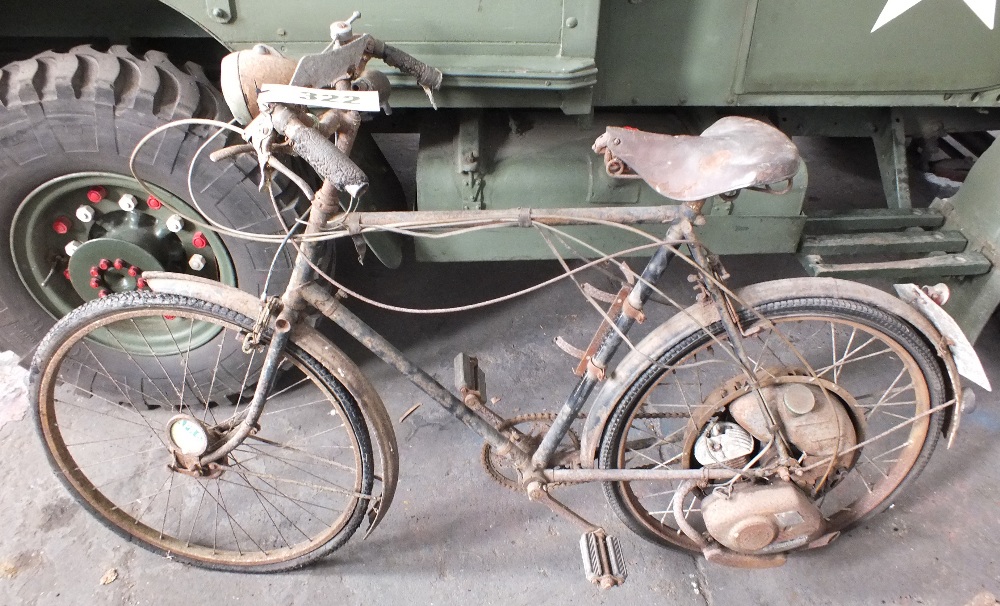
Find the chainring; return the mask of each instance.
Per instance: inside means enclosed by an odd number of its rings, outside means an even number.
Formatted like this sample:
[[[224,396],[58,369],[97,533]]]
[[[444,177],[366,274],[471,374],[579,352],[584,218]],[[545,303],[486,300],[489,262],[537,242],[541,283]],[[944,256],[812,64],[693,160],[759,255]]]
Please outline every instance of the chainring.
[[[524,489],[521,485],[517,470],[511,463],[510,459],[496,454],[492,446],[488,443],[484,443],[481,453],[480,461],[488,476],[502,486],[515,492],[523,493]],[[553,413],[527,413],[507,419],[498,429],[504,430],[522,425],[531,425],[527,430],[520,428],[525,435],[526,445],[531,449],[537,447],[545,433],[551,426],[557,415]],[[559,460],[560,456],[579,452],[580,444],[579,436],[571,429],[564,438],[555,454],[555,460]],[[549,488],[561,485],[563,483],[547,483]]]

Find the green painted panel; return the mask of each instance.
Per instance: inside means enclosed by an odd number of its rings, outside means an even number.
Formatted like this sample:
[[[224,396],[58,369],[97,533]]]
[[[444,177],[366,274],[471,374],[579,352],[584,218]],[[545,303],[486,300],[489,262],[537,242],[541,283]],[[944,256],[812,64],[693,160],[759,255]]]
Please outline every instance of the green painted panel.
[[[513,106],[558,107],[571,114],[588,113],[591,109],[591,89],[597,78],[594,62],[600,6],[599,0],[570,0],[539,2],[528,0],[481,1],[456,3],[438,0],[404,3],[373,0],[283,0],[278,11],[276,0],[226,0],[233,9],[233,17],[221,23],[210,16],[205,0],[161,0],[196,21],[229,48],[239,49],[266,42],[292,57],[318,52],[329,42],[329,24],[360,9],[362,17],[355,25],[355,32],[364,32],[400,47],[445,72],[444,91],[460,91],[442,95],[442,107],[455,106],[473,107],[496,106],[494,90],[515,89],[537,93],[517,93]],[[427,105],[423,95],[394,97],[393,105],[401,107]],[[401,89],[412,87],[412,79],[393,77],[393,85]],[[492,92],[474,91],[467,95],[466,89],[485,89]],[[381,66],[392,77],[399,73]]]
[[[1000,146],[994,143],[980,158],[973,167],[959,192],[950,199],[936,200],[931,206],[943,212],[946,218],[944,229],[958,229],[970,241],[966,252],[980,252],[996,265],[1000,260],[997,250],[1000,242],[1000,222],[997,211],[1000,188]],[[988,274],[971,278],[947,280],[953,294],[944,307],[955,319],[969,338],[975,341],[1000,302],[1000,271],[993,270]]]
[[[743,88],[745,92],[773,93],[790,92],[823,92],[848,93],[944,91],[985,89],[1000,86],[1000,30],[990,29],[965,3],[958,0],[923,0],[873,32],[873,28],[886,4],[884,0],[839,0],[826,2],[794,0],[759,0]]]
[[[443,0],[423,0],[419,2],[388,2],[380,0],[233,0],[235,18],[229,24],[217,24],[208,19],[204,0],[163,0],[168,4],[208,26],[216,36],[228,43],[249,42],[312,41],[325,43],[329,41],[329,23],[346,18],[355,10],[362,11],[362,20],[356,25],[357,31],[369,32],[382,39],[396,43],[420,43],[432,45],[428,52],[444,52],[454,43],[505,43],[513,45],[559,45],[563,21],[562,2],[537,2],[529,0],[518,0],[467,2],[450,2]],[[284,35],[277,34],[279,29],[284,30]]]
[[[328,41],[328,23],[360,9],[364,15],[356,27],[391,42],[440,67],[446,74],[445,89],[459,92],[443,96],[447,107],[558,107],[569,113],[587,113],[594,107],[874,106],[957,106],[992,107],[1000,104],[1000,31],[989,28],[962,0],[921,0],[876,31],[872,30],[887,0],[569,0],[541,2],[525,0],[481,0],[477,2],[349,0],[230,0],[235,17],[225,24],[210,18],[205,0],[161,0],[192,19],[229,47],[239,48],[265,41],[293,56],[316,51]],[[498,101],[496,91],[518,89],[518,99]],[[398,106],[424,105],[418,96],[402,98]]]
[[[595,90],[595,106],[635,105],[645,106],[666,105],[725,105],[731,101],[733,83],[737,77],[745,22],[749,5],[748,0],[659,0],[632,2],[628,0],[606,0],[602,2],[597,57],[600,77]]]
[[[499,229],[434,240],[416,239],[414,243],[417,260],[440,262],[461,261],[525,260],[554,259],[551,249],[538,230],[519,228],[497,228]],[[707,218],[706,225],[698,229],[699,237],[710,250],[718,254],[742,254],[791,253],[795,251],[805,218],[796,216],[782,217],[715,216]],[[605,253],[612,253],[650,244],[650,241],[633,233],[610,227],[573,227],[561,228],[565,232],[584,241]],[[572,248],[562,245],[557,238],[549,236],[564,258],[597,257],[593,252],[570,240],[565,240]],[[665,235],[665,226],[641,226],[642,230],[660,239]],[[652,248],[633,253],[629,257],[650,256]]]
[[[459,160],[470,141],[475,141],[475,115],[464,123],[473,127],[459,136],[456,125],[445,122],[429,125],[421,135],[417,166],[417,203],[419,210],[432,210],[582,207],[625,205],[650,206],[677,203],[661,196],[642,181],[609,178],[602,161],[591,149],[594,139],[610,124],[628,124],[655,132],[683,132],[682,124],[657,116],[598,115],[590,126],[552,112],[484,112],[479,123],[479,189],[473,190],[467,175],[460,172]],[[710,248],[724,254],[795,252],[805,218],[800,214],[809,176],[803,162],[790,191],[781,196],[745,190],[732,204],[714,199],[706,209],[708,223],[698,231]],[[553,257],[550,247],[534,230],[500,229],[451,238],[414,240],[417,257],[422,260],[449,261],[548,259]],[[570,231],[603,251],[616,252],[642,244],[642,240],[621,230],[595,227],[576,227]],[[647,226],[646,231],[662,237],[665,226]]]

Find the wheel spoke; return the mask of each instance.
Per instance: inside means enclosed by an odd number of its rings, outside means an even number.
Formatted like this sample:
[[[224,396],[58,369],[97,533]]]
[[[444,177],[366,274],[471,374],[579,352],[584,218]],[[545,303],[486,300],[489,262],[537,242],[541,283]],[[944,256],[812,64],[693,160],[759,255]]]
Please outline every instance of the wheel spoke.
[[[39,355],[50,357],[42,367],[40,393],[52,394],[39,404],[54,461],[70,487],[100,515],[148,547],[208,566],[267,570],[296,567],[328,550],[320,548],[332,540],[339,546],[357,529],[372,498],[376,462],[359,406],[329,370],[297,348],[294,337],[280,364],[279,388],[269,393],[259,429],[216,466],[204,470],[219,475],[199,476],[197,470],[182,470],[168,448],[167,422],[177,411],[197,416],[209,430],[221,420],[243,414],[245,400],[259,380],[259,356],[237,354],[241,335],[253,322],[208,304],[157,293],[134,293],[127,306],[115,301],[116,294],[91,304],[92,324],[84,315],[62,333],[67,345],[54,346]],[[90,336],[99,332],[104,343],[117,344],[117,354],[96,353]],[[138,333],[154,326],[158,341]],[[216,335],[208,340],[194,341],[201,334]],[[85,387],[60,386],[72,381]],[[148,297],[149,305],[133,302]]]
[[[768,438],[770,422],[762,409],[747,405],[745,386],[749,377],[774,396],[767,396],[770,414],[782,420],[783,438],[801,467],[786,477],[820,508],[832,531],[849,526],[874,512],[920,470],[939,433],[940,412],[954,403],[942,401],[923,372],[938,372],[932,350],[910,338],[910,329],[889,315],[833,299],[809,297],[795,302],[779,301],[757,309],[766,319],[741,320],[741,327],[757,329],[754,336],[743,341],[748,361],[745,372],[705,333],[685,335],[656,334],[657,343],[644,343],[640,349],[656,360],[620,379],[629,388],[613,412],[601,448],[600,465],[637,470],[700,468],[694,448],[714,448],[707,441],[714,423],[727,422],[737,427],[722,443],[737,444],[739,430],[751,437],[751,452],[716,464],[771,474],[767,481],[754,483],[738,477],[693,491],[682,504],[684,519],[700,533],[708,533],[701,515],[702,499],[718,490],[764,490],[780,479],[778,450]],[[663,544],[701,551],[672,518],[675,487],[647,481],[607,483],[606,492],[627,524]],[[816,404],[809,411],[792,413],[790,396],[803,399],[801,386],[808,388]],[[716,338],[726,339],[721,324],[715,324]],[[844,422],[852,424],[854,431],[845,432]],[[939,373],[934,385],[944,384]]]

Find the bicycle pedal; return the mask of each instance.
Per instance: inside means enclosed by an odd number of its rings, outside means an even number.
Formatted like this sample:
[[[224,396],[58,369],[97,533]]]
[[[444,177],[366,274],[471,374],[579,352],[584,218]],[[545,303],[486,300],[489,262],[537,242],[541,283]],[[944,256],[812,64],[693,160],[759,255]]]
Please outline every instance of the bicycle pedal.
[[[580,543],[583,560],[584,570],[587,580],[605,589],[623,584],[627,577],[627,570],[619,541],[616,537],[607,535],[603,529],[582,534]]]

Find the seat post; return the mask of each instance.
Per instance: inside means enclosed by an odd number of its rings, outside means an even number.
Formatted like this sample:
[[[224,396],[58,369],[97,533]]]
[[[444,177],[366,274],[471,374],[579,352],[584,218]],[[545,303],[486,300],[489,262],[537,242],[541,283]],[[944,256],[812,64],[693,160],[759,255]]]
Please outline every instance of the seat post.
[[[628,295],[627,304],[623,305],[615,318],[613,327],[602,322],[603,334],[600,339],[600,345],[587,362],[587,369],[565,402],[531,459],[532,469],[541,470],[548,466],[553,454],[595,388],[605,377],[605,370],[630,329],[641,317],[644,304],[651,296],[657,283],[675,254],[675,245],[684,241],[686,233],[690,233],[692,225],[698,223],[704,200],[683,203],[681,211],[670,223],[663,245],[659,246],[644,268],[639,281]]]

